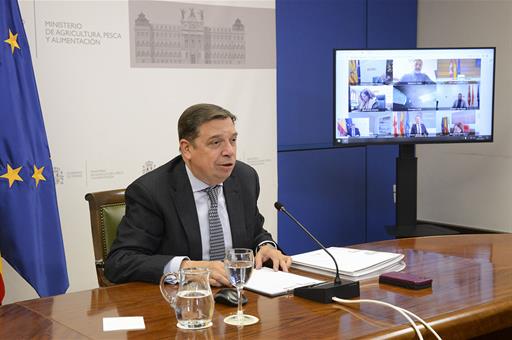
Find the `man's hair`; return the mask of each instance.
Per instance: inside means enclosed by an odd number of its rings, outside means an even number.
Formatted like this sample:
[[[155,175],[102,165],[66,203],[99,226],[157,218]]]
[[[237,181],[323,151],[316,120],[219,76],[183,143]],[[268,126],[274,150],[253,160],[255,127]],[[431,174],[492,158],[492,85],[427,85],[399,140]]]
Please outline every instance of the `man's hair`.
[[[180,140],[185,139],[191,142],[198,136],[200,126],[205,123],[217,119],[231,119],[234,123],[237,117],[227,110],[219,106],[212,104],[204,104],[198,104],[191,106],[184,111],[180,117],[178,123],[178,136]]]

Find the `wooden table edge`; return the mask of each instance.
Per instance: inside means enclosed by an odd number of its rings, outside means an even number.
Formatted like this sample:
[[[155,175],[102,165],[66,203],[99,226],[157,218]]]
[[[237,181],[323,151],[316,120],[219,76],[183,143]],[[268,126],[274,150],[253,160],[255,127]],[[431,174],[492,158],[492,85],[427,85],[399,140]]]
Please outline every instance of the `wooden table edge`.
[[[487,303],[472,307],[462,312],[459,310],[441,314],[438,316],[424,320],[443,338],[448,336],[453,337],[453,331],[456,326],[456,338],[471,338],[491,333],[505,329],[512,328],[512,299],[510,302],[504,299],[498,302]],[[415,338],[415,333],[413,328],[408,324],[404,324],[366,335],[357,339],[408,339]],[[418,326],[424,336],[428,333],[424,326],[417,322]]]

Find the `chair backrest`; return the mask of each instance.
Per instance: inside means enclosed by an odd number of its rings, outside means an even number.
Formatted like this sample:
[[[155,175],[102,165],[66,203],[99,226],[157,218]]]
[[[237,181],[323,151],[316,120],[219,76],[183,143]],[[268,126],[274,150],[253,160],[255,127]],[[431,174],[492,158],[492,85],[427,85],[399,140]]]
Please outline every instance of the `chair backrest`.
[[[100,287],[114,285],[104,275],[104,261],[109,252],[117,233],[117,229],[120,222],[125,213],[125,196],[124,198],[125,189],[113,190],[86,194],[85,198],[89,203],[90,216],[95,258],[95,262],[98,282]]]

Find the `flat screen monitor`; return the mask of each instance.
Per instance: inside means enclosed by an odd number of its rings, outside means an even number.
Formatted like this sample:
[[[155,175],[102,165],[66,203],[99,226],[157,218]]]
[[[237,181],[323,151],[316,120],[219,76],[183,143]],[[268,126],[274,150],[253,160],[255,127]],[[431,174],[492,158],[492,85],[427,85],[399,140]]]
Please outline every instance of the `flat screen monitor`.
[[[334,99],[334,145],[339,146],[347,146],[390,143],[431,143],[492,142],[493,138],[494,77],[495,67],[495,48],[419,48],[411,49],[373,50],[369,49],[359,50],[334,49]]]

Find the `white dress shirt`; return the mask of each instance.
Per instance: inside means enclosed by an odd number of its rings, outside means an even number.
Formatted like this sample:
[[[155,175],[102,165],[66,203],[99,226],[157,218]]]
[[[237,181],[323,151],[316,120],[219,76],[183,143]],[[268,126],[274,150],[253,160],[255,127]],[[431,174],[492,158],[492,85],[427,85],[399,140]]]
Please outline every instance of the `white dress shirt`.
[[[187,166],[185,166],[190,183],[192,188],[197,212],[201,236],[202,254],[202,260],[210,260],[209,226],[208,215],[208,210],[210,204],[207,193],[203,190],[211,186],[196,178]],[[218,212],[220,220],[222,224],[225,248],[228,249],[232,248],[232,238],[228,212],[223,191],[223,184],[219,184],[220,188],[218,196]],[[175,256],[164,268],[164,273],[171,272],[177,272],[180,268],[182,260],[189,260],[188,256]]]
[[[210,260],[209,226],[208,215],[208,209],[210,204],[207,193],[203,190],[209,187],[209,185],[196,178],[187,166],[185,166],[190,183],[192,188],[197,212],[201,236],[202,254],[202,260]],[[224,239],[225,249],[231,249],[233,246],[229,217],[223,190],[223,184],[218,184],[222,187],[218,195],[218,212],[222,225]],[[175,256],[172,260],[167,263],[164,268],[163,273],[178,272],[183,260],[190,260],[190,258],[186,256]],[[257,245],[256,251],[265,244],[269,244],[275,248],[278,246],[272,241],[264,241]]]

